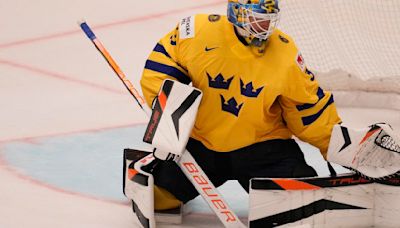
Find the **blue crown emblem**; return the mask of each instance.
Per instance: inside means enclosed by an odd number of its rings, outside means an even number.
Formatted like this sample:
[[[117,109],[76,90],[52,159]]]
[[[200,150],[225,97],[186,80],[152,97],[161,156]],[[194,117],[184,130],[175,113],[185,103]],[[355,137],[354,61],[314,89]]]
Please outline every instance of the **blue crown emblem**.
[[[218,74],[215,78],[216,79],[212,79],[212,77],[207,73],[208,78],[209,82],[209,87],[220,89],[224,89],[228,90],[231,83],[234,77],[233,76],[230,78],[226,80],[225,79],[222,74]]]
[[[263,89],[264,87],[257,88],[255,91],[252,82],[249,83],[245,85],[244,84],[242,80],[240,80],[241,90],[241,94],[247,97],[258,97],[258,96]]]
[[[226,104],[225,101],[226,101],[225,98],[224,99],[223,95],[220,95],[221,98],[222,110],[230,113],[236,116],[238,116],[241,109],[243,105],[243,103],[239,105],[238,104],[234,97],[230,98],[227,102]]]

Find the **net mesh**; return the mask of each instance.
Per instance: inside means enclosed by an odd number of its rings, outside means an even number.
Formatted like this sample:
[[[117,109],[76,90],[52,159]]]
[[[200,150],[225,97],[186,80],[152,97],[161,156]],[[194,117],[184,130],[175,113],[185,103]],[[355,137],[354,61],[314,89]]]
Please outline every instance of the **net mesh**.
[[[395,0],[280,0],[281,16],[279,28],[293,37],[306,60],[307,66],[316,73],[319,81],[326,89],[346,91],[359,91],[385,93],[392,93],[399,97],[400,90],[400,0]]]

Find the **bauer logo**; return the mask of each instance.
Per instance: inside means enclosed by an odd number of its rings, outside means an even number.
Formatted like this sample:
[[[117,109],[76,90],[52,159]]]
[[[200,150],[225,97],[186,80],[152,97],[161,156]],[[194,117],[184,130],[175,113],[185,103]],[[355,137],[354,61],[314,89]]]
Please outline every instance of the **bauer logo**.
[[[183,19],[182,20],[180,24],[180,37],[181,39],[192,38],[195,36],[195,19],[192,15],[191,17],[187,17]]]
[[[144,136],[143,141],[151,144],[155,135],[156,131],[162,115],[162,109],[158,100],[157,100],[154,108],[148,125]]]
[[[214,210],[222,215],[227,223],[233,223],[237,222],[235,214],[228,207],[224,202],[224,201],[212,185],[212,184],[207,177],[202,175],[200,171],[202,169],[197,168],[198,165],[191,162],[184,162],[183,164],[184,172],[191,176],[194,181],[198,184],[199,188],[198,190],[200,194],[202,194],[205,199],[211,201]]]

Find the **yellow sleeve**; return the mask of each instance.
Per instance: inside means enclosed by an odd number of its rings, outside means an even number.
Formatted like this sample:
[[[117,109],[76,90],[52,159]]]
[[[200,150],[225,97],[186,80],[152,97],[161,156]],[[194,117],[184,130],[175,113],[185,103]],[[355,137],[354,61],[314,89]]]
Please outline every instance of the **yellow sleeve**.
[[[279,101],[283,110],[283,117],[288,127],[293,133],[297,137],[301,140],[319,148],[325,159],[333,126],[341,122],[334,103],[333,95],[329,92],[322,89],[315,78],[314,74],[305,67],[303,60],[299,53],[289,71],[287,84],[285,92],[280,96]]]
[[[187,71],[184,66],[181,65],[179,59],[180,59],[179,52],[179,27],[177,27],[162,38],[156,45],[150,54],[145,64],[140,83],[144,97],[149,106],[159,91],[161,85],[165,79],[170,79],[179,81],[186,84],[190,84],[191,80],[188,75]]]

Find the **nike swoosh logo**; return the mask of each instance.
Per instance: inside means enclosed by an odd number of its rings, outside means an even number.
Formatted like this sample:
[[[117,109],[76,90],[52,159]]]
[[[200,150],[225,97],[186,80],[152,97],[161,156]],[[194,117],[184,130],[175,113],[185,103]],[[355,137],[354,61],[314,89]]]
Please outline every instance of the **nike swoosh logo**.
[[[205,47],[205,51],[207,52],[218,48],[219,47],[215,47],[211,48]]]

